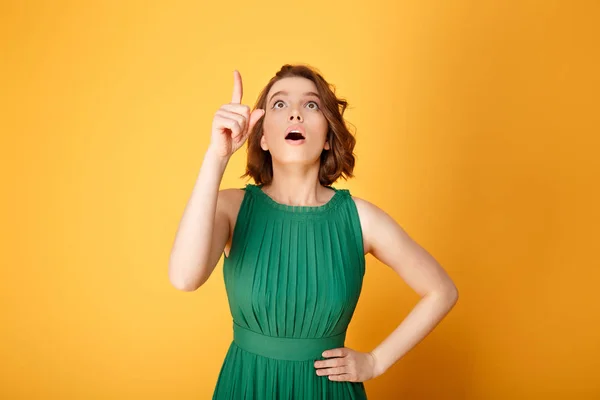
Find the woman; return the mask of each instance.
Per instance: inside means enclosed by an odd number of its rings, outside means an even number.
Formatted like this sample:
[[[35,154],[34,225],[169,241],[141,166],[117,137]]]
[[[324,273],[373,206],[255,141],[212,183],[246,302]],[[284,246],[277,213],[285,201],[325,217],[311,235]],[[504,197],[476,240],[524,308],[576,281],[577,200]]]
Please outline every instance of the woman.
[[[242,80],[235,70],[232,102],[224,105],[214,115],[211,137],[196,184],[181,221],[170,258],[169,277],[174,287],[187,291],[197,290],[207,279],[224,253],[223,273],[233,322],[233,340],[226,354],[212,399],[367,399],[363,382],[382,374],[427,335],[453,307],[458,297],[455,285],[439,264],[386,213],[368,201],[351,195],[349,191],[331,186],[339,177],[352,177],[355,141],[342,118],[348,102],[336,97],[331,87],[316,70],[304,65],[284,65],[262,91],[253,111],[242,103]],[[360,352],[344,346],[346,332],[360,294],[367,252],[396,271],[422,298],[405,320],[378,346],[370,352]],[[229,158],[247,141],[249,146],[246,176],[252,177],[257,184],[247,184],[243,189],[218,189]]]

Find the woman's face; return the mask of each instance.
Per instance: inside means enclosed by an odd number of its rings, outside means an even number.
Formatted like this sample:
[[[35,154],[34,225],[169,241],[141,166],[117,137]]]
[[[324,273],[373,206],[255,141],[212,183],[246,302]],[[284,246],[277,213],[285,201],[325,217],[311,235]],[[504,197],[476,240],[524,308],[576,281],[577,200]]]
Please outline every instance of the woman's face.
[[[318,160],[323,150],[329,150],[329,144],[327,140],[329,125],[321,110],[321,103],[316,86],[311,80],[300,77],[290,77],[281,79],[274,84],[267,95],[263,125],[263,135],[260,142],[262,149],[270,151],[272,159],[282,163],[292,163],[311,164]],[[299,136],[288,132],[298,130],[304,139],[296,140]]]

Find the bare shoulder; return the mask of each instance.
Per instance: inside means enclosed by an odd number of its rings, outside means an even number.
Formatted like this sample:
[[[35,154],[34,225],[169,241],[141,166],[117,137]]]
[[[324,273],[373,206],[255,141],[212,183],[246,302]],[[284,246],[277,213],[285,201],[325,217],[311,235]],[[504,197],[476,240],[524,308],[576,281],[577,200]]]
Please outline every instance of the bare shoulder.
[[[370,253],[376,256],[378,239],[381,235],[377,234],[386,231],[389,233],[390,230],[403,231],[402,227],[387,213],[382,209],[373,203],[363,198],[355,196],[352,196],[357,208],[363,234],[363,238],[365,254]]]
[[[224,251],[227,256],[229,255],[229,251],[231,247],[232,237],[240,207],[244,197],[245,192],[243,189],[235,188],[230,188],[226,189],[223,189],[219,191],[217,208],[226,215],[229,228],[229,236]]]
[[[219,201],[226,207],[233,205],[239,200],[240,204],[245,192],[243,189],[237,188],[229,188],[225,189],[221,189],[218,193],[219,197]]]
[[[351,196],[355,203],[359,217],[362,232],[363,236],[363,246],[365,254],[371,253],[370,228],[376,212],[377,207],[370,202],[362,198],[353,195]]]

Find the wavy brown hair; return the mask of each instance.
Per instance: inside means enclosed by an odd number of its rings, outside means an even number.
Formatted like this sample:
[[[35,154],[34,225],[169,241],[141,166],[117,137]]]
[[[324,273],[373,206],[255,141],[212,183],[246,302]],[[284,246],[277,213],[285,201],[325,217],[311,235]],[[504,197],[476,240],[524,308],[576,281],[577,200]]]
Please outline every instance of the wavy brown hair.
[[[346,179],[353,177],[353,171],[355,163],[355,156],[353,152],[356,143],[356,139],[348,129],[343,115],[348,105],[347,100],[335,96],[335,86],[328,83],[316,69],[307,65],[295,65],[285,64],[268,83],[261,92],[253,109],[265,109],[269,91],[276,81],[289,77],[302,77],[313,81],[321,98],[321,109],[328,123],[329,128],[327,136],[330,146],[330,150],[323,150],[320,157],[319,181],[321,185],[328,186],[335,182],[340,176]],[[261,148],[260,142],[263,132],[263,117],[254,126],[248,137],[247,160],[246,172],[240,178],[250,176],[258,184],[269,185],[273,177],[273,171],[271,153]]]

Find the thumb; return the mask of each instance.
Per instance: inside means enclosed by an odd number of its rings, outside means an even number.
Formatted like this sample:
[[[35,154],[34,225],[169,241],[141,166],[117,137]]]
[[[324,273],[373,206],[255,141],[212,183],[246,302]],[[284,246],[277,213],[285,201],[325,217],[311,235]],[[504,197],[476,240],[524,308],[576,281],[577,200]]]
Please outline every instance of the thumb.
[[[259,119],[265,115],[265,110],[261,109],[256,109],[251,113],[249,122],[248,127],[248,132],[252,132],[251,131],[256,123],[257,123]]]

